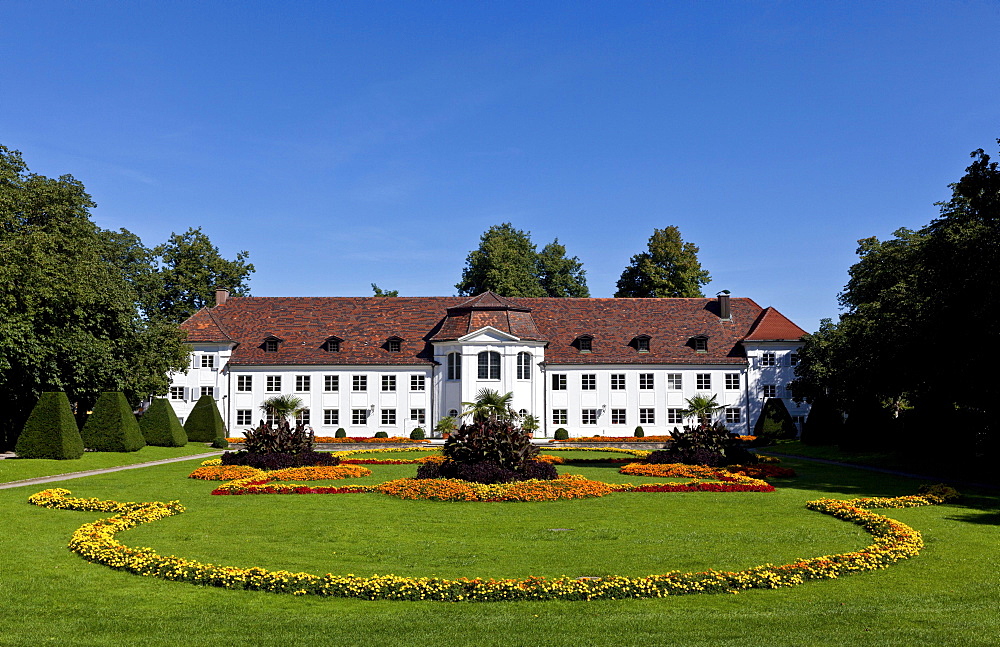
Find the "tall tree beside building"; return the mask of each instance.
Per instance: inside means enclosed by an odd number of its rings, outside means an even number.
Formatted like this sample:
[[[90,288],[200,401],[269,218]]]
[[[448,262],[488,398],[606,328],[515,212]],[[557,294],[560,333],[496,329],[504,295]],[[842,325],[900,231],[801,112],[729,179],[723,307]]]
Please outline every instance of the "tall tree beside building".
[[[528,232],[516,229],[509,222],[490,227],[481,237],[479,248],[469,253],[461,281],[455,285],[460,295],[474,295],[489,290],[506,297],[546,297],[589,296],[582,264],[577,257],[567,258],[565,247],[556,240],[549,244],[539,253]]]
[[[655,229],[647,244],[647,251],[634,255],[618,281],[616,297],[648,298],[653,297],[704,297],[700,288],[711,280],[710,274],[702,268],[697,256],[699,248],[692,243],[683,241],[679,229],[673,225],[662,229]]]
[[[56,179],[30,173],[19,152],[0,146],[0,310],[5,314],[0,321],[0,398],[4,403],[2,446],[12,447],[29,414],[43,391],[65,391],[71,401],[85,408],[93,404],[102,391],[122,391],[133,405],[151,393],[164,393],[168,387],[167,372],[184,368],[189,360],[178,327],[145,320],[138,309],[140,297],[131,279],[145,270],[124,268],[143,255],[133,247],[137,239],[129,233],[101,231],[90,219],[90,209],[96,206],[80,182],[67,174]]]

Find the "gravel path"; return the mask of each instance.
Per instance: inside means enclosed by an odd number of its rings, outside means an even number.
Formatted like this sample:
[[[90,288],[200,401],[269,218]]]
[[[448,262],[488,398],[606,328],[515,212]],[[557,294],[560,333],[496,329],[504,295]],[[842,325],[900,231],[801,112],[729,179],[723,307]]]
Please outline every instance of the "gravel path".
[[[0,489],[4,489],[49,483],[114,472],[189,460],[210,458],[222,455],[221,451],[178,457],[128,465],[111,467],[91,470],[39,477],[4,483],[0,483]]]

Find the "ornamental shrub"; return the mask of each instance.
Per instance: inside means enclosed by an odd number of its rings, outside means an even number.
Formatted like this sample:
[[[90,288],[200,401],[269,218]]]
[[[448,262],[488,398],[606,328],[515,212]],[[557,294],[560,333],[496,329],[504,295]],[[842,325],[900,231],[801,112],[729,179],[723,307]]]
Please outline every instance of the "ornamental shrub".
[[[754,434],[758,439],[753,442],[757,445],[768,445],[779,439],[795,438],[798,431],[782,399],[778,398],[768,398],[765,403],[763,409],[754,426]]]
[[[67,396],[62,392],[47,392],[42,394],[28,418],[15,446],[15,452],[19,458],[78,459],[84,454],[84,445]]]
[[[438,475],[443,478],[455,478],[482,483],[503,483],[533,478],[552,479],[556,477],[555,468],[547,463],[542,467],[534,465],[539,449],[532,444],[528,433],[514,425],[512,421],[491,418],[464,425],[450,435],[443,448],[445,460],[438,464]]]
[[[273,426],[262,421],[257,428],[245,431],[243,449],[252,454],[266,454],[270,453],[289,454],[295,454],[312,451],[314,446],[314,434],[299,422],[293,430],[286,420],[281,420],[277,425]]]
[[[634,431],[634,437],[644,437],[644,431],[642,427],[641,426],[637,426]]]
[[[375,433],[374,437],[377,438],[388,438],[388,436],[387,432],[383,431],[379,431]]]
[[[139,450],[146,444],[135,416],[124,395],[119,392],[104,392],[99,397],[81,432],[82,439],[85,447],[98,451],[113,452],[131,452]]]
[[[569,437],[568,431],[564,428],[557,428],[554,433],[554,440],[567,440]]]
[[[216,438],[225,438],[227,435],[225,426],[213,396],[203,395],[197,401],[185,423],[184,428],[190,441],[207,443],[214,442]]]
[[[685,427],[684,431],[674,430],[670,448],[652,452],[644,462],[648,464],[661,464],[680,463],[715,467],[733,464],[747,465],[757,463],[756,457],[744,449],[736,439],[720,421],[712,425],[702,424],[695,427]]]
[[[425,432],[423,428],[417,427],[410,434],[410,438],[416,440],[421,440],[425,439]]]
[[[296,453],[279,453],[275,452],[261,453],[252,453],[241,449],[241,451],[223,453],[221,459],[223,465],[243,465],[264,470],[275,470],[293,467],[335,466],[340,464],[340,459],[327,452],[317,452],[312,450]]]
[[[557,474],[555,466],[544,461],[536,461],[532,460],[525,463],[522,471],[516,471],[504,468],[494,461],[486,461],[470,464],[462,464],[449,461],[424,463],[418,466],[416,478],[422,479],[452,478],[486,484],[506,483],[529,480],[553,480],[557,478]]]
[[[338,428],[335,433],[335,437],[338,438],[344,438],[347,436],[346,431],[342,428]]]
[[[181,447],[186,445],[188,441],[186,432],[177,417],[169,400],[164,398],[154,398],[150,405],[139,419],[140,430],[147,445],[170,447]]]
[[[810,410],[803,427],[800,439],[804,444],[816,446],[823,445],[832,445],[837,443],[841,435],[843,426],[843,416],[834,406],[831,400],[826,397],[819,397],[811,405]]]

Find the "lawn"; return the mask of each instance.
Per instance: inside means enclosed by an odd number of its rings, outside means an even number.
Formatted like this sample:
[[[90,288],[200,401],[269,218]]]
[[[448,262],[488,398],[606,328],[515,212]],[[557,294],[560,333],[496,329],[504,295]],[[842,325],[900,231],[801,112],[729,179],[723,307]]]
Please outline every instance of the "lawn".
[[[0,460],[0,484],[26,479],[128,465],[184,456],[210,453],[215,451],[205,443],[191,443],[182,447],[165,447],[147,446],[135,452],[87,452],[79,459],[74,460],[24,459],[8,459]]]
[[[921,531],[927,545],[920,556],[882,571],[784,589],[632,601],[509,603],[417,603],[305,598],[207,588],[137,577],[85,562],[64,548],[73,529],[101,514],[50,510],[24,503],[39,487],[0,490],[0,510],[13,529],[0,538],[0,606],[4,615],[0,645],[67,643],[78,645],[236,645],[341,644],[364,645],[914,645],[995,645],[1000,626],[994,606],[1000,597],[1000,496],[978,492],[956,505],[883,511]],[[776,493],[616,494],[600,499],[546,503],[456,503],[403,501],[375,494],[209,497],[214,484],[184,478],[198,462],[178,463],[60,482],[76,495],[123,500],[181,500],[189,511],[121,534],[123,542],[206,561],[323,573],[520,577],[531,575],[645,574],[675,569],[736,568],[856,549],[870,542],[857,527],[805,509],[804,502],[816,498],[911,494],[918,482],[851,469],[788,460],[801,476],[776,482]],[[609,481],[652,481],[617,474],[617,466],[563,466],[560,470]],[[414,473],[413,465],[370,466],[375,475],[356,481],[364,484]]]

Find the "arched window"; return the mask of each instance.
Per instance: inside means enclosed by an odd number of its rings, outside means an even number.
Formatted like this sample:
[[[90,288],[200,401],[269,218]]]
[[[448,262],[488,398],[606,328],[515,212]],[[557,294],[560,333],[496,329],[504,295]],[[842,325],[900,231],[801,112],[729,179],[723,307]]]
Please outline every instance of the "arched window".
[[[457,418],[459,411],[455,409],[451,409],[448,414],[450,417]]]
[[[484,351],[478,354],[478,379],[500,380],[500,353],[493,351]]]
[[[517,356],[517,379],[531,379],[531,354],[527,352],[519,352]]]
[[[460,353],[455,352],[448,354],[447,367],[448,365],[448,380],[456,380],[461,379],[461,357]]]

